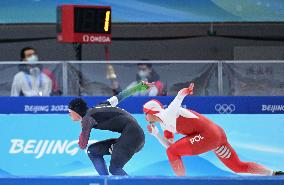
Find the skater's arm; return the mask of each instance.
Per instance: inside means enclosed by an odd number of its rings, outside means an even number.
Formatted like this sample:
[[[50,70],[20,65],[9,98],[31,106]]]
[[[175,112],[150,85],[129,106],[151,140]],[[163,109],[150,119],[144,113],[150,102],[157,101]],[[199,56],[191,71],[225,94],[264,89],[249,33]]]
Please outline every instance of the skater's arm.
[[[162,145],[166,148],[168,148],[172,143],[170,141],[159,134],[155,135],[155,136]]]
[[[167,148],[174,142],[173,139],[174,138],[168,139],[160,135],[159,132],[158,128],[154,125],[153,124],[149,124],[147,127],[148,131],[156,138],[157,138],[158,141],[166,148]]]
[[[146,91],[146,90],[150,88],[151,84],[149,83],[143,82],[141,82],[139,83],[133,87],[129,89],[124,90],[117,95],[112,97],[107,100],[107,101],[110,105],[114,107],[118,105],[117,104],[124,100],[126,98],[138,92]]]
[[[174,141],[174,133],[171,132],[167,130],[164,130],[164,138],[165,138],[171,143],[175,142]]]
[[[87,146],[89,139],[92,127],[94,127],[91,125],[95,124],[96,121],[91,117],[85,117],[82,121],[81,123],[82,131],[81,131],[78,144],[81,149],[85,149]]]
[[[181,105],[184,99],[187,95],[192,95],[193,93],[194,84],[192,82],[188,88],[184,88],[180,90],[175,98],[170,104],[168,107],[168,109],[172,110],[173,112],[177,112],[179,107],[181,107]]]

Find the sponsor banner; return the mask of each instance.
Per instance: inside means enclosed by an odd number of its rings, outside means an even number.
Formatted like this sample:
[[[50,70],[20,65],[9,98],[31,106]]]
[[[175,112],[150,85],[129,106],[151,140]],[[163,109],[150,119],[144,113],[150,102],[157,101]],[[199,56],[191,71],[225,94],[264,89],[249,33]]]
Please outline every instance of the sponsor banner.
[[[266,97],[258,96],[254,97],[240,96],[241,97],[235,96],[232,97],[228,96],[224,97],[220,96],[193,96],[191,97],[186,97],[182,105],[183,107],[195,110],[201,113],[210,114],[280,114],[284,113],[284,96],[272,96]],[[68,112],[68,102],[74,97],[0,97],[1,104],[0,107],[0,114],[61,114]],[[119,104],[120,107],[132,113],[142,113],[142,108],[145,103],[151,99],[155,98],[163,103],[166,108],[174,97],[166,97],[130,97]],[[90,107],[96,105],[100,102],[104,101],[109,97],[83,97],[88,103]]]
[[[0,114],[0,126],[1,124],[0,145],[1,156],[0,165],[0,176],[7,176],[11,175],[20,176],[73,176],[98,175],[93,166],[85,150],[81,150],[78,145],[78,140],[81,129],[79,122],[75,123],[67,115],[61,114],[9,114],[11,115]],[[205,116],[223,128],[226,133],[228,140],[239,156],[241,160],[255,162],[276,170],[283,170],[284,152],[284,145],[282,141],[284,130],[283,124],[284,114],[257,114],[253,115],[241,114],[235,115],[205,114]],[[168,161],[166,150],[147,130],[147,123],[143,114],[134,114],[134,117],[145,132],[145,144],[141,151],[135,154],[131,160],[126,164],[124,168],[130,175],[137,176],[174,176],[173,171]],[[186,167],[187,176],[228,176],[236,175],[222,164],[213,152],[208,152],[198,156],[186,156],[182,158]],[[89,144],[111,138],[118,138],[121,134],[111,132],[93,129],[91,133]],[[190,136],[188,144],[192,146],[197,145],[202,141],[206,140],[206,136],[201,133]],[[177,141],[185,135],[175,134],[174,140]],[[110,156],[106,156],[107,166],[109,166]],[[157,126],[161,135],[163,133],[159,125]]]
[[[36,159],[40,159],[41,158],[45,155],[66,154],[66,155],[73,156],[77,154],[79,150],[78,144],[78,140],[47,140],[39,139],[41,140],[31,139],[25,140],[23,139],[13,138],[10,140],[11,144],[9,151],[9,154],[14,155],[22,154],[31,155]],[[88,144],[91,144],[97,142],[94,140],[90,140]]]

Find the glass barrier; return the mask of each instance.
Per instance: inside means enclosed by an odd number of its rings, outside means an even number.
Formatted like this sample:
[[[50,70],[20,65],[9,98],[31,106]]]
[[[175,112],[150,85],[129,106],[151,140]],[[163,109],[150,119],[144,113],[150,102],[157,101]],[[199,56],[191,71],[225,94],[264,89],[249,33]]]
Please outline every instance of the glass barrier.
[[[284,95],[284,63],[274,63],[223,63],[223,89],[224,87],[223,95],[248,96],[280,96]]]
[[[155,82],[155,88],[150,91],[136,95],[152,96],[157,95],[161,96],[170,95],[175,95],[179,89],[188,86],[190,82],[195,82],[195,95],[205,96],[230,95],[242,96],[243,95],[253,96],[264,95],[284,95],[284,61],[272,62],[250,61],[246,62],[228,61],[151,61],[152,65],[138,65],[139,62],[146,62],[144,61],[127,61],[121,62],[113,61],[109,63],[94,61],[67,61],[63,62],[41,62],[31,65],[25,65],[20,62],[4,62],[0,63],[0,96],[20,95],[33,96],[37,96],[46,95],[44,88],[32,89],[36,86],[43,86],[47,83],[51,86],[48,91],[50,96],[66,95],[79,96],[77,95],[102,96],[110,96],[120,92],[122,90],[130,87],[142,79],[151,82]],[[36,71],[30,68],[36,66],[40,68],[41,77],[34,77]]]
[[[0,67],[0,72],[1,70],[0,77],[0,95],[3,96],[10,96],[11,92],[11,88],[14,76],[18,71],[18,65],[10,64],[1,64]]]
[[[195,95],[218,95],[218,82],[217,75],[218,67],[217,63],[156,63],[149,67],[146,65],[137,65],[137,63],[104,64],[100,63],[82,63],[78,64],[73,63],[68,65],[68,95],[74,95],[78,94],[85,95],[106,95],[108,96],[122,89],[128,88],[140,81],[145,80],[151,82],[156,82],[157,88],[157,92],[152,94],[150,92],[143,95],[174,95],[182,88],[188,86],[191,81],[196,83]],[[142,69],[146,69],[145,72],[150,74],[143,74]],[[111,78],[110,75],[115,75],[117,78]],[[108,74],[112,72],[114,74]]]
[[[20,62],[12,62],[8,63],[6,61],[4,65],[0,63],[0,96],[22,96],[20,95],[28,96],[55,96],[62,95],[63,84],[62,73],[62,63],[56,62],[58,63],[33,63],[32,65],[28,64],[23,64]]]

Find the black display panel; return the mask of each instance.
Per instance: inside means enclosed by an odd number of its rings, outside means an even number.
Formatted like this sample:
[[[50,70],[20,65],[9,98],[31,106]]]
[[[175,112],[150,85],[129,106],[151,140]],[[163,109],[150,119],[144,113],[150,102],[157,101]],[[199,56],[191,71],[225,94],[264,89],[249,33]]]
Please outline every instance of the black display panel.
[[[74,10],[74,32],[79,33],[90,33],[107,34],[111,34],[111,10],[107,8],[89,8],[75,7]]]

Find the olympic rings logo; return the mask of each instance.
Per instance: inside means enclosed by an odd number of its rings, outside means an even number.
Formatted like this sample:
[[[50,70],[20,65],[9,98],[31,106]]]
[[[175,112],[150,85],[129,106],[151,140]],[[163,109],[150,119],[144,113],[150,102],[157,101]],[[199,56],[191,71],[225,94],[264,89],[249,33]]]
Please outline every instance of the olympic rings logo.
[[[233,104],[216,104],[215,106],[215,110],[220,114],[230,114],[235,111],[235,105]]]

